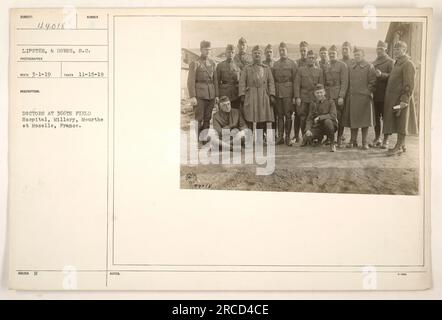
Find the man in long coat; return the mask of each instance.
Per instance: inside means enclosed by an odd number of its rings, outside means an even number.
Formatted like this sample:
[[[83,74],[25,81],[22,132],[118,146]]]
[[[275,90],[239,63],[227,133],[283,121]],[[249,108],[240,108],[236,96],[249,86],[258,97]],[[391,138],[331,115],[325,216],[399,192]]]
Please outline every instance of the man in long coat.
[[[337,110],[338,132],[337,141],[338,147],[341,147],[342,135],[343,135],[344,127],[342,123],[342,119],[344,112],[344,101],[348,88],[348,83],[349,73],[347,65],[343,62],[337,60],[337,47],[333,44],[329,49],[329,65],[325,72],[325,80],[324,80],[326,87],[327,95],[329,99],[333,99]]]
[[[287,51],[288,47],[286,43],[281,42],[279,48],[280,59],[274,63],[272,70],[275,83],[276,93],[276,105],[278,136],[276,144],[280,144],[284,143],[284,131],[285,133],[285,143],[290,146],[292,145],[290,137],[292,126],[292,115],[294,111],[294,86],[297,69],[296,62],[288,58],[288,53]]]
[[[354,63],[354,59],[351,58],[351,52],[352,46],[350,42],[346,41],[344,41],[341,47],[341,51],[342,57],[339,61],[340,61],[346,64],[349,74],[349,69],[352,64]],[[341,114],[345,115],[347,112],[346,107],[347,109],[347,94],[344,100],[344,106],[342,111],[343,113]],[[343,135],[344,131],[344,126],[342,126],[342,128],[341,141],[344,142],[345,140],[345,136]],[[341,124],[343,124],[343,121],[341,121]],[[338,136],[339,134],[339,128],[338,130]],[[347,93],[348,95],[348,91],[347,89]]]
[[[405,138],[408,132],[408,121],[410,108],[414,108],[413,103],[413,96],[415,72],[415,67],[407,54],[407,44],[402,41],[398,41],[394,46],[394,54],[396,61],[388,79],[386,90],[384,108],[384,124],[383,133],[389,135],[393,133],[397,133],[397,143],[393,149],[388,150],[389,155],[399,154],[405,150]]]
[[[240,69],[233,60],[235,49],[233,45],[229,44],[226,48],[226,60],[219,63],[216,68],[217,84],[219,96],[226,96],[229,98],[232,108],[236,109],[240,109],[240,101],[238,93],[239,87]]]
[[[190,102],[194,109],[194,115],[195,119],[198,123],[198,137],[202,129],[209,129],[213,108],[218,98],[217,85],[216,65],[214,61],[209,58],[211,43],[208,41],[201,41],[200,46],[201,55],[198,60],[190,62],[187,85],[190,98]]]
[[[364,59],[364,51],[359,48],[354,48],[354,63],[350,66],[349,81],[349,87],[347,99],[346,114],[343,118],[344,125],[351,128],[351,138],[347,148],[357,147],[357,137],[359,128],[361,128],[362,134],[362,148],[365,150],[369,149],[367,138],[369,127],[373,126],[373,122],[374,114],[372,93],[373,93],[376,81],[376,76],[374,67]]]
[[[375,138],[373,142],[373,146],[377,147],[381,147],[385,149],[388,147],[388,135],[384,135],[382,143],[380,139],[381,129],[381,118],[384,119],[383,115],[384,107],[385,90],[387,83],[388,78],[391,71],[393,67],[394,61],[388,56],[387,52],[387,43],[382,41],[378,41],[376,50],[377,54],[377,58],[373,63],[375,70],[377,79],[373,95],[375,114]]]
[[[243,115],[250,129],[254,122],[256,123],[258,129],[266,129],[267,123],[274,121],[274,114],[271,106],[275,101],[275,87],[274,80],[272,75],[271,68],[261,62],[262,50],[259,46],[255,46],[252,51],[253,63],[245,66],[241,74],[239,86],[239,93],[243,106]]]

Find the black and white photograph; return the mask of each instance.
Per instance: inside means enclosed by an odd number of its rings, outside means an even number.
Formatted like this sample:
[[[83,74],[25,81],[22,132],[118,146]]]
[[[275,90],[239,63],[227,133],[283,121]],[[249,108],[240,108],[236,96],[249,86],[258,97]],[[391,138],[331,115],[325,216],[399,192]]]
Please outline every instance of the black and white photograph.
[[[421,65],[425,57],[423,45],[423,22],[372,19],[340,21],[242,20],[183,20],[181,26],[181,188],[226,190],[405,195],[419,195],[420,168],[424,113]]]

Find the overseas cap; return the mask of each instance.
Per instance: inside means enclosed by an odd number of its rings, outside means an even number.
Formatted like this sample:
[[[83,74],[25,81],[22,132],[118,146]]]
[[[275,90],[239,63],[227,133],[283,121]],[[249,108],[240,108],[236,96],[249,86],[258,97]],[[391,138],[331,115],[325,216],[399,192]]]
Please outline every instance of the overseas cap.
[[[301,47],[308,47],[308,43],[305,41],[301,41],[299,45]]]
[[[228,44],[226,47],[226,51],[229,50],[235,50],[234,46],[232,44]]]
[[[228,96],[221,96],[219,100],[220,103],[225,102],[226,102],[230,101]]]
[[[337,52],[338,50],[336,46],[334,45],[332,45],[329,49],[328,51],[332,51]]]
[[[350,42],[346,41],[342,44],[342,47],[346,47],[351,48],[351,46]]]
[[[364,50],[362,48],[358,47],[355,46],[353,50],[353,53],[360,52],[364,53]]]
[[[399,41],[394,44],[394,48],[403,48],[407,49],[407,44],[403,41]]]
[[[315,85],[314,91],[316,91],[324,89],[324,85],[319,83]]]
[[[201,40],[200,47],[201,49],[206,48],[211,48],[211,43],[209,41],[203,40],[202,42]]]
[[[247,44],[247,42],[245,38],[243,37],[242,37],[238,40],[238,44]]]
[[[377,44],[377,48],[382,48],[386,49],[388,48],[388,44],[387,43],[380,40],[379,40]]]
[[[262,51],[262,50],[259,45],[257,45],[253,47],[252,52],[259,51],[263,52]]]

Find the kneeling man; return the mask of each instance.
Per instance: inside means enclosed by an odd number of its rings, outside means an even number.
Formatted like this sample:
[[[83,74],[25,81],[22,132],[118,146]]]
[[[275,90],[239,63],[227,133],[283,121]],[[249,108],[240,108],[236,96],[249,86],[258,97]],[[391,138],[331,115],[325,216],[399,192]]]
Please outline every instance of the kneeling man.
[[[306,128],[305,139],[303,139],[303,146],[314,140],[321,141],[325,134],[330,142],[331,140],[330,149],[331,153],[336,151],[334,136],[338,126],[336,105],[332,99],[326,99],[324,86],[321,84],[316,84],[314,92],[315,100],[310,103],[309,107],[309,111],[306,122]]]
[[[238,145],[245,140],[247,132],[247,126],[241,113],[238,109],[232,109],[230,99],[226,96],[220,97],[219,106],[219,111],[216,112],[213,117],[213,129],[209,133],[211,143],[215,147],[222,148],[225,150],[231,150],[233,146]]]

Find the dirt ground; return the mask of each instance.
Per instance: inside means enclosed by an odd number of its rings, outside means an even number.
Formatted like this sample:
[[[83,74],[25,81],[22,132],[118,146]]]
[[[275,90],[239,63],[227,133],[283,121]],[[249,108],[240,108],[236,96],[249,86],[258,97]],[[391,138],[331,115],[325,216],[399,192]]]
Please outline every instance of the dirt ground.
[[[298,144],[290,147],[284,145],[276,146],[275,169],[272,174],[265,176],[256,175],[256,167],[261,165],[254,164],[230,165],[217,164],[197,165],[181,164],[181,188],[192,189],[275,191],[334,193],[379,194],[391,194],[414,195],[418,194],[419,176],[419,144],[417,136],[407,136],[407,151],[398,156],[387,157],[385,149],[375,148],[366,151],[359,149],[339,149],[334,153],[329,152],[329,147],[324,145],[313,147],[302,147]],[[188,129],[188,122],[192,115],[191,109],[184,113],[182,107],[182,130]],[[369,133],[369,141],[373,141],[374,131],[371,127]],[[349,141],[349,129],[345,129],[346,142]],[[390,141],[390,146],[394,145],[396,138],[392,137]],[[359,132],[359,145],[361,137]]]

